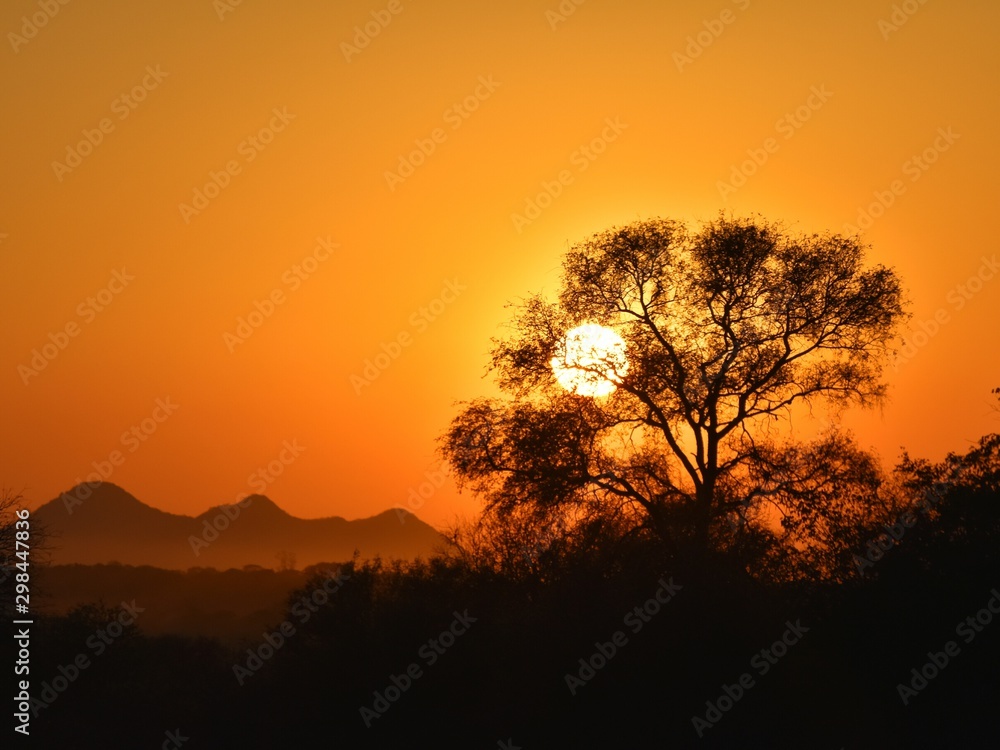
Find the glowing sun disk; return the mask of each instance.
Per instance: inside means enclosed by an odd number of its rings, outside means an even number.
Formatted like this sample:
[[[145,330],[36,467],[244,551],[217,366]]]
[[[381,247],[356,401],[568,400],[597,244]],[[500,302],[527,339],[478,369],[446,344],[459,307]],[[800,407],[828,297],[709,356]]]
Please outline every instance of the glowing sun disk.
[[[570,330],[556,347],[555,356],[549,361],[557,381],[564,388],[579,395],[593,397],[602,397],[614,392],[628,371],[625,342],[616,332],[609,328],[596,324],[584,324]]]

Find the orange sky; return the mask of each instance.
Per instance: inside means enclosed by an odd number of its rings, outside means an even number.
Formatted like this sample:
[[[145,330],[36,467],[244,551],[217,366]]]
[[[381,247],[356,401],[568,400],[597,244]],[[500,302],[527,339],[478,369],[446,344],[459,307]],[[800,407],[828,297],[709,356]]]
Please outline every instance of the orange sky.
[[[896,371],[888,370],[892,401],[883,413],[851,415],[846,423],[891,463],[905,444],[916,455],[938,458],[999,427],[988,390],[1000,383],[997,355],[1000,277],[965,295],[960,288],[1000,249],[992,226],[1000,155],[998,90],[1000,5],[985,1],[904,3],[913,16],[887,2],[608,2],[541,0],[505,2],[246,2],[42,3],[12,0],[0,12],[6,45],[0,52],[2,187],[0,214],[2,432],[0,481],[39,505],[114,457],[109,478],[156,508],[193,514],[261,487],[247,479],[261,466],[286,459],[265,491],[293,515],[361,517],[401,504],[435,467],[434,443],[462,400],[492,392],[483,375],[490,339],[509,315],[503,303],[539,289],[554,291],[567,246],[602,228],[659,215],[697,223],[723,210],[760,214],[803,231],[845,230],[879,194],[891,205],[866,225],[872,260],[896,267],[909,290],[914,328],[937,315],[946,322]],[[456,493],[449,479],[416,512],[437,526],[479,507],[473,497]],[[395,340],[400,354],[366,388],[351,379]],[[272,313],[240,343],[238,323],[275,293]],[[543,211],[529,213],[525,202],[548,189]],[[375,37],[351,41],[367,22]]]

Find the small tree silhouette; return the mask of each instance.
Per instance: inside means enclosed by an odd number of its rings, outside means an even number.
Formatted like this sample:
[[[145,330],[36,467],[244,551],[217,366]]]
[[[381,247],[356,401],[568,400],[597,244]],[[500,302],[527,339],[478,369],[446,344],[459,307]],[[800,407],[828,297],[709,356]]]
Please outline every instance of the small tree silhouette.
[[[23,520],[18,517],[17,511],[24,506],[23,494],[14,492],[7,488],[1,488],[0,493],[0,595],[3,599],[3,613],[13,613],[15,604],[14,599],[17,586],[17,576],[19,572],[27,572],[29,576],[32,567],[44,562],[48,548],[46,531],[32,519]],[[17,544],[19,530],[22,535],[27,548],[18,549]],[[20,521],[22,528],[17,528]],[[23,564],[18,569],[18,563]]]
[[[507,515],[524,506],[538,509],[543,516],[553,509],[600,505],[617,515],[632,514],[637,524],[656,534],[671,551],[697,560],[734,534],[749,533],[743,518],[757,518],[756,531],[773,533],[776,512],[798,512],[797,533],[822,526],[803,517],[809,499],[794,486],[809,486],[804,457],[829,460],[837,449],[858,455],[844,436],[829,435],[819,446],[789,457],[779,445],[772,424],[787,416],[793,404],[826,401],[838,407],[878,404],[886,390],[879,378],[904,314],[900,280],[890,268],[863,266],[864,247],[858,239],[834,235],[792,236],[764,221],[719,218],[693,233],[676,221],[650,220],[600,233],[573,247],[564,260],[562,289],[555,303],[538,294],[520,302],[508,337],[493,342],[492,369],[508,398],[465,402],[441,440],[443,454],[455,469],[459,484],[484,495],[487,512]],[[565,333],[585,322],[611,328],[625,341],[628,366],[608,354],[576,367],[592,378],[607,378],[616,386],[608,396],[580,396],[558,385],[549,361],[567,348]],[[834,467],[812,485],[813,511],[830,515],[832,482],[849,474]]]
[[[277,570],[282,572],[295,570],[296,560],[297,558],[294,552],[286,550],[281,550],[274,555],[278,563],[278,567]]]

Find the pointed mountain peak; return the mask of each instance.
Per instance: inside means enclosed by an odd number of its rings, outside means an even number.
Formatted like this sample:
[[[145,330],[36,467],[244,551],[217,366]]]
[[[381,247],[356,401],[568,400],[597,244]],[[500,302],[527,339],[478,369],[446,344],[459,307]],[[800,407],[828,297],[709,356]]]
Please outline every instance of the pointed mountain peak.
[[[51,502],[62,502],[68,509],[85,503],[95,507],[99,507],[109,510],[146,509],[152,509],[119,486],[110,482],[102,481],[100,482],[87,482],[78,484],[63,493]]]
[[[105,481],[79,483],[61,495],[69,494],[79,498],[88,497],[99,498],[103,501],[112,502],[126,502],[143,504],[138,499],[116,484]]]
[[[256,514],[276,514],[287,517],[292,517],[288,513],[267,496],[260,494],[253,494],[244,499],[244,507],[253,508]]]
[[[80,514],[85,518],[93,519],[170,515],[144,503],[118,485],[104,481],[80,483],[63,492],[57,497],[36,509],[35,514],[40,514],[42,518],[65,514],[69,515]]]
[[[213,506],[198,517],[214,515],[227,508],[239,507],[240,513],[248,513],[257,518],[293,518],[285,511],[267,496],[259,494],[253,494],[244,498],[237,503],[230,503]]]

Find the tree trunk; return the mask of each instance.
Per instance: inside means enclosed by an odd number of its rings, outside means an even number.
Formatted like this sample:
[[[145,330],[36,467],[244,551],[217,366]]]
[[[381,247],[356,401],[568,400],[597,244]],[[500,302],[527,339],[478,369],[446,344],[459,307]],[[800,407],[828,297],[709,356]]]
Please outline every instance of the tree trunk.
[[[712,519],[712,514],[715,497],[715,478],[713,474],[707,474],[702,482],[697,488],[695,497],[696,503],[695,536],[695,555],[700,560],[707,560],[710,549],[710,537],[709,532]]]

